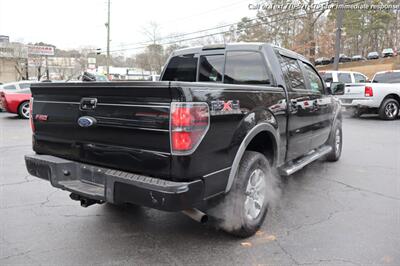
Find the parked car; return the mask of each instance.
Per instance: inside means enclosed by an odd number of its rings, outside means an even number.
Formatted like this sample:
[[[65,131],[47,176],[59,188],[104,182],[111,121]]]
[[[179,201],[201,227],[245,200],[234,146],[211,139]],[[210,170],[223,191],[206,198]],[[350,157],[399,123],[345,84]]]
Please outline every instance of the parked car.
[[[319,158],[325,158],[329,161],[339,161],[342,145],[342,120],[340,102],[330,93],[339,94],[344,93],[344,84],[332,84],[331,90],[327,89],[318,73],[310,62],[304,57],[291,51],[268,44],[244,43],[181,49],[172,53],[161,76],[161,81],[123,82],[105,84],[93,82],[81,83],[35,84],[32,88],[33,99],[32,106],[33,149],[36,153],[25,157],[27,168],[30,174],[50,181],[53,186],[71,192],[71,199],[80,201],[82,206],[106,202],[117,204],[130,203],[168,211],[181,211],[197,221],[205,222],[208,215],[213,216],[221,228],[232,234],[243,237],[251,236],[259,229],[266,215],[269,204],[269,191],[276,186],[274,174],[276,169],[282,175],[290,175]]]
[[[88,72],[83,72],[83,74],[79,76],[78,75],[78,80],[81,81],[91,81],[104,82],[108,82],[109,80],[106,75],[90,73]]]
[[[0,105],[1,109],[5,110],[6,112],[18,114],[19,117],[25,119],[29,119],[29,103],[31,96],[31,92],[29,88],[25,89],[15,90],[14,91],[10,90],[5,90],[0,92]]]
[[[351,58],[344,54],[340,54],[339,57],[339,61],[340,63],[344,63],[351,62]]]
[[[344,95],[338,96],[344,107],[352,112],[354,116],[358,117],[364,114],[371,113],[379,114],[380,118],[386,120],[393,120],[397,118],[399,114],[400,104],[400,70],[396,70],[394,71],[385,71],[376,73],[370,83],[347,87]]]
[[[320,57],[322,58],[318,58],[315,60],[315,64],[316,66],[319,65],[327,65],[331,63],[331,60],[330,59],[325,57]]]
[[[23,91],[30,88],[30,85],[36,81],[23,80],[25,81],[21,81],[6,83],[0,85],[0,92],[4,91],[15,92]],[[0,111],[5,111],[1,106],[0,107]]]
[[[365,83],[368,82],[368,77],[365,75],[359,72],[349,71],[320,71],[320,73],[328,88],[332,82],[339,82],[347,84],[361,83]]]
[[[383,49],[382,53],[382,57],[391,57],[395,56],[394,50],[391,48],[385,48],[387,49]]]
[[[146,76],[146,80],[151,81],[159,81],[160,79],[160,75],[151,75],[147,77]]]
[[[35,82],[36,81],[23,80],[25,81],[21,81],[6,83],[0,85],[0,91],[16,91],[28,89],[30,88],[31,84]]]
[[[339,57],[339,63],[344,63],[351,62],[351,58],[349,57],[344,54],[340,54]],[[334,61],[335,57],[331,57],[330,62],[330,63],[334,63]]]
[[[368,60],[366,58],[361,55],[356,55],[352,57],[351,60],[352,61],[363,61]]]
[[[370,60],[379,59],[380,57],[378,52],[370,52],[369,54],[368,52],[367,59]]]

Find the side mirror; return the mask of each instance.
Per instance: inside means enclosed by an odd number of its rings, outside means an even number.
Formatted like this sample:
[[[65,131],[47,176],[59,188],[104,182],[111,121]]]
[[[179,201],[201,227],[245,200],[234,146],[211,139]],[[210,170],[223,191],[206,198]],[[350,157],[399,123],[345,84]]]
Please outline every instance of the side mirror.
[[[343,95],[345,91],[345,84],[340,82],[332,82],[330,85],[330,89],[332,94],[335,95]]]

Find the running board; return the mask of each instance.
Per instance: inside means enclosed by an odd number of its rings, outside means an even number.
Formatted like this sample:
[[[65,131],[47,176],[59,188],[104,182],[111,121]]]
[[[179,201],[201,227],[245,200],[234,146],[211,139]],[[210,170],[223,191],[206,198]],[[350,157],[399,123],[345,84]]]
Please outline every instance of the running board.
[[[280,168],[280,174],[284,176],[288,176],[298,171],[307,165],[331,152],[332,148],[331,146],[323,146],[319,148],[312,151],[300,158],[293,161],[291,161]]]

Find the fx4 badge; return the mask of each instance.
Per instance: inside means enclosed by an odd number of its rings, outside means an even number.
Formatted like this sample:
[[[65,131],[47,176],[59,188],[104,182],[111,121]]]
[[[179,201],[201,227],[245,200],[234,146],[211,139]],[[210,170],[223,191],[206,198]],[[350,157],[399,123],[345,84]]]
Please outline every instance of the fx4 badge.
[[[211,101],[211,115],[218,115],[235,114],[239,114],[241,113],[239,100],[231,100],[225,101],[221,100],[217,100],[215,101]]]

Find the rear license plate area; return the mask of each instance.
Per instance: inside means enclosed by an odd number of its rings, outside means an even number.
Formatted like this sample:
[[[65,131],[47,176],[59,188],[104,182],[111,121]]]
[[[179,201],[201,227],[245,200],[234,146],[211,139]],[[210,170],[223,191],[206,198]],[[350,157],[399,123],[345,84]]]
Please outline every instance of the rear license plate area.
[[[102,168],[91,166],[86,165],[82,165],[80,168],[79,175],[79,179],[83,182],[85,182],[99,185],[103,185],[105,184],[105,180],[104,171]]]
[[[340,101],[345,104],[351,104],[353,100],[351,99],[341,99]]]

